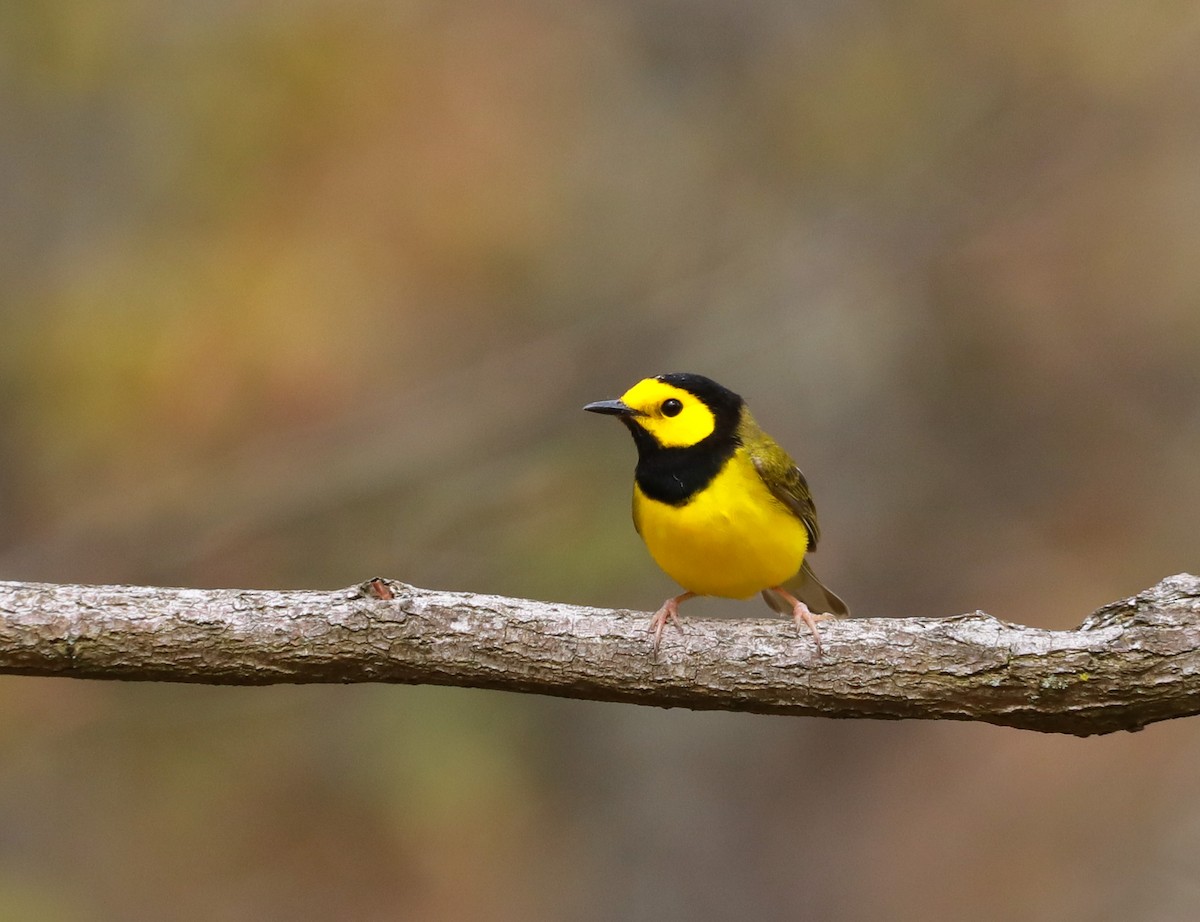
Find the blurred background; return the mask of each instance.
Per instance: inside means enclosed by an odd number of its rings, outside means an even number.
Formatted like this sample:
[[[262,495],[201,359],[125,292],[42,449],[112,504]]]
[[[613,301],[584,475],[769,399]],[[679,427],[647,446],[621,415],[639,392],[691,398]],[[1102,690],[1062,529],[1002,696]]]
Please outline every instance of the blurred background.
[[[205,586],[336,588],[382,574],[420,585],[652,610],[675,588],[651,564],[628,519],[634,448],[620,426],[579,412],[651,373],[701,371],[738,390],[809,475],[825,530],[815,567],[861,616],[947,615],[980,608],[1005,619],[1054,629],[1199,563],[1200,472],[1200,13],[1193,3],[683,2],[676,0],[398,0],[17,2],[0,8],[0,579]],[[107,920],[1037,919],[1185,920],[1200,906],[1200,723],[1179,720],[1134,734],[1077,741],[978,725],[829,721],[667,711],[465,690],[397,687],[209,688],[0,677],[0,922]],[[703,601],[691,614],[765,617],[761,604]]]

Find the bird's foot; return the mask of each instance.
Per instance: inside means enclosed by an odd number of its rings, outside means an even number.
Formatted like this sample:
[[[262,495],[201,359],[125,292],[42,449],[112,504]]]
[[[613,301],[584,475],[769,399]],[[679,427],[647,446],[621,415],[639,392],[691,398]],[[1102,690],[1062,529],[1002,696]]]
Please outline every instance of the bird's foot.
[[[837,616],[830,614],[815,614],[811,612],[807,605],[789,592],[778,587],[773,588],[793,606],[792,614],[798,630],[802,630],[802,625],[806,625],[811,633],[817,649],[818,655],[823,655],[823,647],[816,623],[823,620],[834,620]]]
[[[662,635],[668,623],[673,623],[681,634],[685,632],[678,614],[678,606],[683,602],[693,597],[694,593],[686,592],[680,595],[666,600],[652,618],[647,630],[653,633],[653,654],[657,657]]]

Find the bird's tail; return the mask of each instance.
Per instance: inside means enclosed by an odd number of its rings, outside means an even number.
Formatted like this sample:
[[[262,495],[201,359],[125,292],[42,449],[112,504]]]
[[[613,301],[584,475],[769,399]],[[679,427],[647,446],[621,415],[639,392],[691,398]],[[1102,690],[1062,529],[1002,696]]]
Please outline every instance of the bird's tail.
[[[798,574],[782,587],[792,593],[796,598],[805,603],[814,614],[829,614],[839,617],[848,617],[851,613],[842,599],[823,584],[805,560]],[[793,606],[770,588],[762,591],[763,600],[777,613],[791,616]]]

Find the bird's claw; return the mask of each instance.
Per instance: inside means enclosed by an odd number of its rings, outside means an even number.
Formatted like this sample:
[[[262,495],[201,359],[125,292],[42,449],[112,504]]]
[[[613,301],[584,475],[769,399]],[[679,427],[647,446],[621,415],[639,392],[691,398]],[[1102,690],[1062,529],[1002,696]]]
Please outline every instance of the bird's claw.
[[[677,610],[680,603],[692,597],[695,594],[689,592],[666,600],[650,621],[647,630],[653,633],[652,651],[656,657],[661,643],[662,635],[668,623],[672,623],[683,635],[685,632]]]
[[[823,645],[816,624],[817,620],[831,620],[834,616],[826,614],[813,614],[804,602],[796,600],[793,607],[793,616],[798,630],[802,630],[801,625],[807,625],[815,642],[818,656],[823,655]]]
[[[807,626],[811,633],[817,649],[818,655],[823,655],[823,647],[817,627],[816,622],[822,620],[833,620],[838,616],[831,614],[813,614],[806,604],[781,587],[771,587],[792,606],[792,614],[798,630],[802,630],[802,625]]]

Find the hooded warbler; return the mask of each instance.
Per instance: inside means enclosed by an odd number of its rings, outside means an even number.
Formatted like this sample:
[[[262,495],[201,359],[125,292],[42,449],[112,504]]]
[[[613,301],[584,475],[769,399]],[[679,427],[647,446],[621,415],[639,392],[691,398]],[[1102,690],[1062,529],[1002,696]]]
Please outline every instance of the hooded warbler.
[[[687,591],[665,601],[650,622],[655,652],[668,622],[681,629],[677,606],[695,596],[746,598],[759,591],[772,609],[808,626],[821,653],[816,619],[848,615],[846,604],[818,580],[804,556],[818,545],[819,531],[816,512],[805,477],[785,451],[758,426],[740,396],[702,375],[679,373],[645,378],[617,399],[589,403],[584,410],[617,416],[631,431],[638,453],[633,494],[633,522],[655,562]]]

